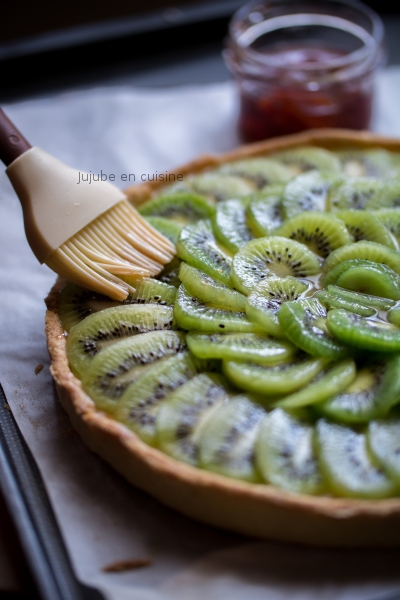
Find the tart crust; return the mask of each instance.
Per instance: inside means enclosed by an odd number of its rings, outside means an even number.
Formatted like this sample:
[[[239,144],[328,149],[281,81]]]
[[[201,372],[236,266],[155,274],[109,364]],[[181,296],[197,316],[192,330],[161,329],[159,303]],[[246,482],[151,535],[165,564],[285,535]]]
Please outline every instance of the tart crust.
[[[69,368],[66,352],[66,335],[62,328],[58,315],[59,294],[66,281],[58,279],[47,299],[46,328],[47,344],[52,363],[51,371],[61,403],[69,415],[73,425],[89,448],[101,456],[131,483],[147,492],[168,506],[188,516],[208,524],[252,536],[305,544],[338,547],[378,547],[400,545],[400,498],[377,500],[362,500],[290,493],[266,484],[254,484],[236,480],[200,469],[178,461],[141,441],[137,435],[123,425],[97,409]],[[221,156],[203,156],[171,172],[177,174],[193,174],[229,161],[255,156],[265,156],[271,153],[299,146],[312,145],[332,150],[357,148],[362,149],[375,147],[400,152],[400,141],[366,132],[355,132],[344,130],[316,130],[244,146]],[[165,183],[153,182],[124,190],[132,203],[138,206]]]

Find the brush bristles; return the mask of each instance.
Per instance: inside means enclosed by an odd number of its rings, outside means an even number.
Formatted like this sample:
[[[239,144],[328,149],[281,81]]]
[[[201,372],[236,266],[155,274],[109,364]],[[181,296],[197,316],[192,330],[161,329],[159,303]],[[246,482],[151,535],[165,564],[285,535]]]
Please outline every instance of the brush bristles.
[[[148,223],[126,200],[122,200],[76,234],[54,251],[46,262],[51,269],[73,282],[121,301],[136,290],[116,275],[126,275],[137,279],[156,275],[162,270],[163,266],[171,261],[175,254],[175,246]]]

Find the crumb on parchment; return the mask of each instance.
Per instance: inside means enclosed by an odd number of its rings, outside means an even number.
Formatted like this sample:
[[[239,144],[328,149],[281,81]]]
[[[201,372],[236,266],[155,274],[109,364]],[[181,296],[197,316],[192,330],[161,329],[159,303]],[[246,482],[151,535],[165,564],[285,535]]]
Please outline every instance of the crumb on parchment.
[[[152,560],[147,558],[148,559],[132,559],[117,561],[104,566],[102,569],[103,572],[121,572],[125,571],[144,567],[148,566],[152,564]]]
[[[44,366],[44,365],[40,363],[41,364],[38,364],[35,368],[35,374],[37,375],[43,370]]]

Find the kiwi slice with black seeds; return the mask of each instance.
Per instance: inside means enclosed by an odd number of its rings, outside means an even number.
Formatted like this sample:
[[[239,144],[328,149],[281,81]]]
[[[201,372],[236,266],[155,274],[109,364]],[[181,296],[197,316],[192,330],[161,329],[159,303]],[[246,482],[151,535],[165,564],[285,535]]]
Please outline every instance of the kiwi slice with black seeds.
[[[215,213],[211,219],[213,228],[214,235],[221,244],[233,253],[243,246],[254,237],[251,230],[247,224],[245,212],[245,201],[238,199],[231,199],[219,203]]]
[[[345,223],[345,225],[352,237],[354,242],[362,240],[366,240],[379,243],[395,250],[398,248],[397,244],[394,238],[382,223],[372,214],[366,211],[348,210],[342,210],[334,213],[336,217]]]
[[[152,367],[154,363],[167,357],[174,356],[186,349],[185,334],[173,331],[151,331],[138,336],[133,336],[121,340],[106,348],[93,359],[89,368],[82,374],[82,385],[84,390],[92,399],[97,407],[108,412],[114,412],[124,392],[147,370]]]
[[[125,303],[136,304],[158,304],[162,306],[173,306],[175,301],[177,292],[176,287],[152,278],[143,278],[139,280],[125,275],[119,275],[122,279],[135,288],[135,293],[130,295]]]
[[[311,425],[298,419],[278,407],[265,417],[260,427],[256,444],[255,455],[256,464],[265,481],[269,482],[278,487],[293,492],[312,494],[317,494],[323,492],[325,487],[312,445],[313,429]]]
[[[350,291],[334,285],[329,285],[325,291],[331,295],[346,301],[350,303],[355,302],[361,306],[368,307],[374,310],[374,315],[378,311],[387,311],[396,305],[395,301],[388,299],[362,293]],[[364,316],[370,316],[369,314]],[[353,310],[352,312],[357,312]]]
[[[75,284],[69,283],[61,290],[58,312],[63,329],[68,332],[73,326],[80,322],[88,316],[104,309],[121,305],[121,302],[113,300],[106,296],[81,287]]]
[[[341,358],[346,357],[349,353],[347,346],[333,337],[327,327],[327,312],[324,306],[315,298],[303,299],[297,301],[284,303],[278,313],[279,322],[285,334],[292,343],[312,356],[321,357],[332,360],[337,360]]]
[[[202,301],[219,305],[231,311],[240,311],[245,312],[246,296],[211,277],[202,271],[182,262],[179,274],[180,279],[189,293]]]
[[[232,271],[232,280],[235,288],[247,295],[267,277],[282,277],[291,276],[302,278],[320,273],[320,259],[303,244],[283,237],[272,236],[256,239],[251,241],[238,251],[233,260]]]
[[[286,220],[273,234],[292,239],[304,244],[313,252],[321,257],[325,258],[334,250],[352,242],[352,240],[343,222],[333,215],[319,212],[306,212],[295,216]]]
[[[188,352],[180,352],[175,356],[162,359],[141,375],[125,392],[118,403],[115,416],[120,421],[135,432],[148,444],[155,445],[157,440],[157,431],[156,426],[157,414],[161,406],[168,398],[170,394],[196,375],[195,367]]]
[[[348,209],[363,210],[371,203],[382,195],[384,188],[384,182],[373,178],[363,178],[358,178],[342,180],[338,180],[335,184],[330,187],[327,202],[330,210],[344,210]]]
[[[400,210],[395,208],[390,208],[388,209],[380,209],[373,211],[370,213],[380,221],[394,237],[400,244]]]
[[[339,393],[350,385],[354,380],[356,376],[356,366],[353,359],[349,358],[337,363],[331,364],[324,370],[317,374],[315,378],[304,388],[274,403],[274,407],[280,407],[287,410],[291,410],[300,408],[322,402]]]
[[[254,447],[260,425],[265,415],[265,410],[244,396],[238,396],[229,401],[218,406],[202,430],[199,442],[199,463],[203,468],[226,476],[253,482],[261,481],[254,465]]]
[[[171,262],[166,265],[157,277],[157,281],[158,280],[171,286],[178,288],[181,282],[179,277],[179,273],[181,265],[181,261],[178,257],[174,257]]]
[[[281,162],[289,168],[293,176],[309,171],[314,170],[330,172],[336,174],[342,172],[342,166],[338,157],[333,153],[327,150],[310,146],[306,147],[295,148],[274,154],[272,158]]]
[[[327,309],[332,309],[334,308],[347,310],[366,317],[376,314],[376,309],[368,307],[362,304],[355,299],[349,299],[341,297],[341,296],[333,291],[324,290],[320,290],[315,293],[314,297],[318,299]],[[333,288],[337,286],[329,286],[329,288]]]
[[[292,177],[290,170],[279,162],[269,158],[250,158],[225,164],[220,169],[221,173],[232,175],[237,175],[254,183],[257,188],[263,188],[264,186],[287,181]]]
[[[206,334],[200,333],[192,330],[187,337],[188,346],[192,353],[201,358],[212,358],[230,360],[248,360],[262,364],[274,364],[290,358],[297,352],[296,348],[288,342],[277,340],[265,335],[250,333]]]
[[[400,328],[383,320],[377,319],[368,319],[341,309],[334,309],[328,312],[327,323],[328,329],[335,338],[346,345],[366,350],[381,352],[400,352]]]
[[[290,301],[294,301],[304,296],[309,289],[309,284],[290,276],[285,278],[269,278],[260,283],[257,287],[247,298],[245,310],[248,317],[252,322],[256,323],[264,330],[271,335],[280,338],[286,336],[278,320],[277,313],[284,302]]]
[[[184,226],[202,219],[211,217],[215,210],[214,205],[208,201],[205,197],[187,192],[178,192],[174,194],[159,196],[149,200],[140,206],[138,210],[143,217],[160,217],[165,218]]]
[[[169,395],[162,403],[158,411],[156,420],[157,438],[157,443],[161,450],[176,459],[194,465],[198,465],[199,441],[204,427],[213,414],[217,406],[229,400],[228,387],[225,380],[222,376],[211,373],[202,373],[195,376]]]
[[[353,150],[339,151],[337,154],[343,166],[344,173],[351,178],[364,177],[371,177],[379,179],[385,179],[399,175],[399,169],[396,165],[393,159],[393,155],[389,151],[381,149],[361,150]]]
[[[367,202],[366,207],[367,210],[374,210],[384,208],[400,208],[400,182],[399,178],[385,181],[381,193],[375,195]]]
[[[168,306],[160,306],[147,304],[138,306],[126,305],[105,309],[89,316],[71,329],[67,341],[67,354],[71,368],[78,376],[83,374],[95,356],[104,349],[123,338],[154,330],[164,330],[173,328],[173,308]]]
[[[367,434],[367,445],[370,452],[379,463],[385,471],[396,483],[398,488],[400,484],[400,420],[392,418],[388,420],[371,421],[368,427]]]
[[[206,333],[237,332],[260,332],[261,328],[248,320],[244,312],[236,312],[228,310],[218,305],[203,302],[188,292],[182,284],[178,291],[177,299],[175,304],[174,311],[176,322],[184,329],[190,330],[194,329]]]
[[[229,381],[241,389],[268,397],[291,393],[307,385],[325,366],[327,361],[323,359],[311,357],[303,353],[298,353],[293,357],[276,365],[261,365],[253,362],[223,361],[223,370]]]
[[[181,232],[183,227],[181,224],[163,217],[154,217],[150,216],[145,218],[150,224],[167,238],[176,246]]]
[[[399,275],[386,265],[377,263],[372,263],[367,265],[352,266],[342,273],[337,279],[336,284],[339,287],[369,295],[396,300],[400,300],[400,279]]]
[[[231,285],[231,266],[232,260],[229,254],[216,240],[212,230],[212,226],[210,220],[201,220],[196,223],[183,229],[177,247],[178,256],[190,265],[199,269],[227,285]]]
[[[329,189],[338,178],[330,174],[325,173],[318,171],[311,171],[313,172],[303,174],[296,177],[287,183],[283,191],[282,198],[282,207],[285,218],[290,218],[305,211],[325,211],[329,208],[327,201]]]
[[[322,472],[335,494],[341,496],[364,498],[384,498],[394,494],[394,485],[384,472],[380,465],[376,462],[368,451],[365,434],[357,432],[348,427],[329,423],[321,419],[317,424],[315,430],[315,446],[319,464]]]
[[[268,186],[250,198],[246,208],[246,215],[247,223],[255,237],[263,237],[270,234],[273,230],[280,226],[283,220],[282,205],[282,200],[283,186],[279,184]]]
[[[324,274],[345,261],[357,259],[367,260],[373,262],[384,264],[391,268],[400,276],[400,253],[387,247],[377,243],[363,240],[355,243],[344,246],[333,251],[324,262],[323,268]],[[324,278],[324,285],[328,285],[327,278]],[[335,283],[333,280],[328,283]]]
[[[346,388],[339,393],[333,395],[323,403],[317,405],[317,409],[328,418],[346,423],[365,423],[370,420],[386,416],[390,409],[400,401],[400,355],[380,355],[373,357],[363,358],[362,365],[358,370],[355,378]]]

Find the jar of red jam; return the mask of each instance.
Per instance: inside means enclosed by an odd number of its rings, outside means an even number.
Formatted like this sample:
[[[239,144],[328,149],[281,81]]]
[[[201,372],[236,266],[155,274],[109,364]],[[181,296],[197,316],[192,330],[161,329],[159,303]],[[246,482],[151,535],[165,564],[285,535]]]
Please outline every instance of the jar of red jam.
[[[384,61],[384,32],[382,22],[377,14],[361,2],[338,0],[256,0],[246,5],[235,14],[230,24],[230,35],[223,55],[238,84],[240,99],[239,130],[243,140],[249,142],[320,127],[337,127],[361,130],[369,128],[372,114],[374,74]]]

